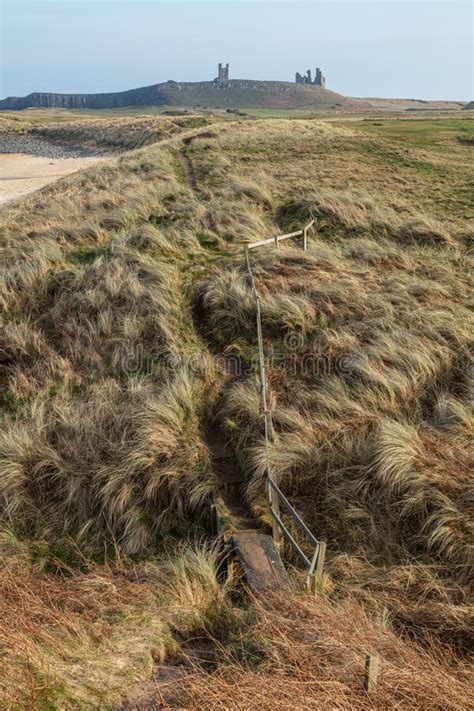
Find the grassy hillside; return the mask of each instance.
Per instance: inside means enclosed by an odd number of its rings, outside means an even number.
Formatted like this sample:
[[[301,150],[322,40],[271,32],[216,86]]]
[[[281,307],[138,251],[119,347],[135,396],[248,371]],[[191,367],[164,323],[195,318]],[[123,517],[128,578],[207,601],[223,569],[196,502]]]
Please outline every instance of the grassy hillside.
[[[298,84],[287,82],[247,80],[231,80],[224,87],[212,81],[202,82],[177,82],[171,81],[122,92],[98,94],[70,94],[34,93],[24,97],[10,97],[0,101],[0,110],[19,110],[34,107],[72,109],[116,109],[120,107],[139,106],[191,106],[209,107],[295,109],[360,109],[369,108],[369,104],[363,100],[348,98],[319,86]]]
[[[458,110],[464,108],[466,102],[458,101],[432,100],[402,99],[389,99],[383,98],[365,97],[364,100],[374,109],[381,111],[387,110],[390,111],[401,111],[420,112],[446,110]]]
[[[363,110],[369,106],[364,100],[348,98],[330,90],[317,86],[303,85],[287,82],[244,80],[230,80],[225,89],[218,88],[211,82],[189,83],[179,83],[179,90],[172,85],[161,85],[165,103],[171,106],[200,106],[205,107],[283,109],[323,110],[330,109],[347,110]]]
[[[1,631],[0,691],[10,708],[111,708],[158,661],[197,634],[212,648],[211,662],[175,690],[185,708],[232,708],[236,679],[249,708],[262,682],[274,707],[282,702],[286,680],[304,667],[313,683],[300,687],[299,709],[325,706],[329,688],[334,708],[368,708],[358,677],[366,650],[379,649],[385,670],[381,696],[371,702],[374,708],[400,707],[467,708],[465,654],[471,610],[467,599],[471,557],[469,450],[472,422],[469,406],[470,282],[472,146],[460,139],[472,130],[469,118],[455,122],[332,122],[296,120],[233,121],[186,129],[185,139],[174,136],[60,181],[1,211],[2,282],[0,484],[0,556],[7,572],[0,595],[5,627]],[[251,605],[240,587],[218,580],[216,552],[195,542],[207,532],[209,504],[219,488],[203,435],[203,426],[218,403],[223,428],[246,474],[248,503],[264,523],[262,424],[252,363],[256,352],[255,314],[242,259],[242,244],[300,224],[313,214],[319,226],[305,255],[297,245],[254,253],[269,363],[270,399],[276,432],[271,455],[281,486],[328,545],[328,566],[324,584],[327,600],[318,607],[303,594],[275,609],[283,628],[263,602]],[[210,353],[236,354],[245,368],[220,394],[223,375]],[[305,631],[295,624],[296,610],[317,632],[308,658]],[[96,124],[77,129],[77,141],[95,140]],[[116,122],[111,122],[111,142],[116,141]]]
[[[271,452],[273,471],[287,494],[297,499],[308,520],[333,546],[331,589],[347,584],[390,608],[399,621],[430,626],[461,645],[468,614],[466,585],[472,569],[470,506],[470,357],[472,320],[468,305],[472,274],[469,253],[473,233],[467,219],[473,215],[469,187],[472,177],[468,148],[457,138],[469,126],[460,121],[453,136],[453,125],[429,125],[437,140],[415,123],[409,141],[401,135],[387,139],[383,125],[374,131],[353,124],[349,127],[269,124],[263,142],[257,125],[223,135],[203,152],[195,141],[192,156],[198,177],[215,186],[226,178],[217,162],[223,154],[242,181],[255,181],[251,200],[265,212],[270,204],[282,230],[290,230],[315,215],[320,225],[307,254],[296,248],[262,249],[254,258],[257,285],[262,295],[263,330],[271,354],[269,378],[276,436]],[[255,309],[244,265],[239,260],[226,270],[218,269],[201,283],[199,290],[210,334],[220,348],[248,358],[255,346]],[[226,425],[248,475],[248,497],[256,512],[264,512],[263,480],[265,457],[255,381],[251,376],[227,391],[222,409]],[[423,594],[424,603],[412,598],[415,589]]]
[[[28,112],[18,115],[5,113],[0,115],[0,138],[15,135],[22,135],[44,139],[57,144],[94,150],[102,153],[115,151],[136,149],[169,138],[184,131],[207,125],[213,121],[212,117],[197,116],[197,115],[169,117],[161,116],[113,117],[107,116],[93,120],[88,116],[78,116],[72,112],[59,116],[54,112],[44,110],[38,113]]]

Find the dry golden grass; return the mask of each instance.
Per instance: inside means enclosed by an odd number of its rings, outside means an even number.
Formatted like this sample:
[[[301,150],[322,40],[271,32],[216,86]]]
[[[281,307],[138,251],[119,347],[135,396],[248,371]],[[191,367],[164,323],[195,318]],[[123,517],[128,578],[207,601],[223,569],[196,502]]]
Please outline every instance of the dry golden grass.
[[[209,123],[209,119],[201,116],[177,117],[148,117],[144,116],[133,118],[113,118],[106,120],[102,119],[47,125],[40,127],[36,126],[31,130],[32,135],[36,135],[56,142],[96,149],[101,151],[137,149],[171,137],[184,131],[204,126]]]
[[[428,656],[367,623],[364,610],[386,610],[395,630],[408,629],[430,649],[432,636],[462,652],[468,647],[468,582],[472,556],[468,446],[473,432],[470,406],[469,242],[473,235],[468,223],[469,145],[415,143],[408,148],[355,124],[279,120],[215,124],[206,133],[198,128],[135,152],[60,181],[2,211],[0,302],[4,318],[0,337],[1,431],[0,440],[0,520],[18,541],[7,563],[12,572],[0,597],[10,619],[22,610],[19,637],[7,626],[6,694],[10,706],[32,705],[42,694],[51,708],[85,707],[105,682],[96,660],[103,657],[114,681],[121,663],[137,667],[136,678],[150,672],[152,655],[143,651],[144,665],[135,664],[135,652],[158,638],[158,658],[172,646],[170,629],[184,634],[205,618],[225,631],[229,610],[214,580],[209,588],[187,571],[190,552],[181,555],[170,578],[162,563],[147,574],[159,590],[160,605],[154,608],[149,588],[130,583],[131,565],[91,568],[85,557],[120,559],[124,554],[147,557],[202,528],[210,499],[219,489],[202,436],[202,422],[217,396],[219,375],[209,369],[210,355],[199,333],[205,332],[217,350],[237,353],[249,365],[256,351],[255,311],[242,261],[242,245],[317,217],[320,230],[308,253],[292,248],[255,253],[255,272],[262,299],[265,339],[277,358],[269,370],[275,437],[270,458],[279,483],[330,548],[324,590],[343,607],[320,606],[339,640],[356,633],[348,658],[329,634],[330,664],[316,654],[313,668],[304,651],[303,631],[283,603],[275,603],[286,647],[280,652],[271,609],[257,608],[269,641],[256,655],[263,663],[256,671],[239,662],[215,674],[209,690],[199,674],[186,691],[195,706],[222,708],[233,702],[231,673],[241,682],[243,704],[258,698],[257,683],[275,704],[269,682],[273,674],[278,695],[294,676],[303,709],[325,704],[332,689],[341,708],[364,707],[359,676],[364,645],[376,641],[386,660],[382,702],[403,708],[407,698],[422,709],[422,695],[462,706],[467,695],[449,651],[441,667],[436,649]],[[264,521],[262,421],[253,372],[228,386],[221,403],[222,422],[246,473],[248,502]],[[70,566],[67,574],[30,572],[21,547],[58,558]],[[77,584],[93,587],[97,576],[105,597],[92,595],[87,613],[76,615]],[[121,622],[108,617],[114,595],[127,620],[125,640],[117,642]],[[312,603],[301,601],[301,618],[311,625],[324,624]],[[158,134],[145,123],[122,140],[150,140]],[[348,613],[371,631],[367,638],[342,625]],[[85,123],[69,135],[87,141],[97,129]],[[123,127],[119,120],[102,139],[116,145]],[[299,658],[314,686],[305,701]],[[112,681],[104,705],[126,687]],[[185,152],[196,184],[191,185],[179,154]],[[198,300],[203,323],[193,322],[194,299]],[[404,676],[400,659],[418,671]],[[327,685],[317,683],[323,669]]]
[[[379,566],[436,564],[427,588],[440,586],[439,598],[452,603],[438,607],[442,620],[427,613],[425,623],[445,632],[453,626],[453,641],[463,637],[464,611],[458,625],[458,606],[468,605],[468,582],[472,574],[472,415],[470,409],[470,344],[472,319],[466,307],[470,282],[464,257],[445,251],[439,267],[438,256],[377,240],[372,249],[366,238],[328,244],[324,238],[313,239],[309,253],[288,249],[256,258],[255,275],[260,292],[264,335],[273,355],[269,378],[275,436],[270,451],[271,470],[286,493],[296,501],[314,530],[326,539],[333,551],[352,554],[362,561],[376,561]],[[212,334],[221,347],[241,354],[255,353],[255,309],[244,265],[214,274],[201,284],[201,299]],[[248,476],[248,500],[258,514],[266,511],[264,489],[266,458],[257,387],[253,376],[226,391],[221,414]],[[398,614],[398,599],[384,601]]]
[[[318,220],[318,236],[311,238],[309,251],[281,246],[277,253],[269,246],[252,253],[255,277],[261,297],[264,338],[271,357],[269,379],[275,435],[270,454],[273,474],[333,552],[353,555],[352,567],[366,566],[361,587],[371,594],[370,578],[377,579],[375,597],[394,612],[400,626],[412,622],[417,629],[429,627],[444,639],[464,647],[469,616],[468,582],[472,573],[472,456],[471,372],[472,322],[468,299],[472,286],[468,225],[441,208],[436,217],[420,211],[413,197],[386,201],[367,192],[371,179],[361,156],[358,188],[338,186],[339,166],[331,174],[331,185],[312,186],[296,176],[295,168],[313,149],[333,151],[332,161],[354,141],[354,130],[306,125],[283,141],[284,123],[280,123],[257,145],[257,126],[222,131],[217,142],[235,171],[258,161],[259,168],[294,157],[285,189],[292,198],[276,204],[276,218],[284,230],[298,227],[314,215]],[[198,292],[209,334],[220,347],[250,360],[256,356],[256,311],[244,262],[240,261],[216,270],[201,281]],[[264,493],[265,452],[257,386],[254,374],[227,390],[222,405],[223,422],[248,475],[248,499],[257,514],[267,517]],[[423,591],[417,610],[403,593],[404,570],[413,569]],[[208,180],[215,179],[211,148],[194,158],[209,167]],[[412,186],[415,196],[423,195],[428,178],[421,168]],[[337,595],[348,579],[334,568],[335,581],[327,583]],[[264,212],[268,203],[253,192],[252,201]],[[382,178],[382,192],[394,183],[389,171]],[[282,148],[276,159],[272,144],[281,140]],[[445,159],[434,151],[433,160]],[[269,184],[275,185],[275,169]]]
[[[198,670],[178,685],[177,701],[172,708],[245,711],[283,709],[302,711],[324,708],[351,710],[356,709],[445,709],[456,710],[472,708],[468,670],[436,647],[426,650],[398,637],[390,630],[371,621],[360,606],[349,600],[335,607],[322,600],[294,595],[254,601],[255,617],[250,638],[240,639],[233,654],[223,650],[221,665],[211,675]],[[376,693],[370,696],[363,690],[365,653],[376,653],[381,657]]]
[[[24,536],[49,540],[60,555],[68,550],[70,538],[88,555],[98,554],[112,538],[126,554],[143,554],[150,551],[165,535],[182,530],[186,519],[205,520],[214,483],[205,448],[200,437],[193,402],[195,396],[188,374],[178,373],[164,385],[155,387],[150,379],[130,379],[123,387],[114,379],[99,381],[75,395],[68,393],[33,399],[27,411],[5,419],[0,437],[0,465],[2,518]]]
[[[87,119],[68,121],[37,121],[25,120],[22,115],[11,114],[0,114],[0,133],[20,133],[42,138],[61,145],[85,148],[101,152],[137,149],[171,137],[184,131],[204,126],[211,122],[213,118],[193,115],[183,117],[147,116]]]
[[[200,400],[198,378],[194,382],[185,371],[174,368],[180,356],[196,342],[183,301],[179,268],[170,262],[177,250],[154,224],[167,210],[166,201],[183,189],[172,175],[173,165],[170,155],[158,153],[156,165],[139,155],[85,174],[24,202],[34,207],[29,214],[18,208],[6,209],[2,300],[7,317],[1,333],[2,382],[6,409],[0,454],[2,475],[1,498],[5,518],[26,534],[60,541],[71,534],[82,548],[101,550],[112,535],[128,553],[141,553],[172,526],[176,528],[186,512],[202,504],[211,491],[212,480],[193,402]],[[181,242],[192,250],[200,250],[196,239],[184,237]],[[92,215],[85,226],[79,215]],[[41,483],[31,488],[30,477]]]
[[[0,696],[3,709],[75,709],[112,708],[138,680],[151,674],[155,664],[162,662],[166,654],[176,652],[179,639],[212,636],[232,622],[232,610],[228,598],[229,583],[222,585],[217,580],[218,553],[210,546],[182,546],[173,557],[161,562],[135,566],[122,559],[111,565],[84,564],[84,572],[72,571],[51,557],[46,546],[40,543],[28,547],[4,529],[0,534],[0,561],[3,569],[0,587],[0,644],[2,648],[0,663]],[[41,565],[60,565],[55,575],[41,571]]]

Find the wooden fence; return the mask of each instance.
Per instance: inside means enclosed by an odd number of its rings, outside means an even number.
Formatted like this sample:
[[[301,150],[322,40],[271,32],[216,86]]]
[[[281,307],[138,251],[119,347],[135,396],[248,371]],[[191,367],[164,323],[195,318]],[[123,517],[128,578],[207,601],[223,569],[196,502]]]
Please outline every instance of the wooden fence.
[[[315,226],[315,220],[311,220],[306,226],[299,230],[251,243],[245,247],[245,258],[253,295],[255,299],[257,312],[256,321],[259,356],[259,375],[264,426],[267,491],[269,507],[272,518],[272,532],[274,541],[277,546],[281,545],[283,538],[288,541],[304,563],[307,571],[306,582],[309,588],[315,592],[322,580],[326,543],[317,539],[306,525],[296,510],[284,495],[272,476],[270,456],[271,442],[273,438],[273,428],[271,412],[268,406],[268,391],[262,325],[260,296],[257,289],[251,266],[250,251],[266,245],[271,245],[278,249],[279,242],[293,238],[302,237],[303,249],[307,251],[308,237],[308,231]],[[283,519],[282,509],[292,520],[311,547],[312,553],[308,557],[286,525]]]

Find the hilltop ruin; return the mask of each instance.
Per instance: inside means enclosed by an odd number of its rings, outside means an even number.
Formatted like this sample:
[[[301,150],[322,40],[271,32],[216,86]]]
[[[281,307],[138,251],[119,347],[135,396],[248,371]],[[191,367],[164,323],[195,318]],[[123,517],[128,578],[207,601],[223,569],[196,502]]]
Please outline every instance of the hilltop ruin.
[[[221,62],[218,65],[218,76],[213,81],[221,86],[226,86],[229,80],[229,62],[224,66]]]
[[[295,82],[299,84],[310,84],[318,86],[325,88],[326,84],[326,79],[319,67],[317,67],[315,71],[315,77],[312,81],[311,69],[308,69],[305,75],[301,75],[299,72],[296,72],[295,77]]]
[[[24,97],[8,97],[0,101],[0,110],[20,110],[32,107],[36,108],[85,109],[115,109],[132,106],[161,106],[190,108],[235,109],[257,108],[303,110],[359,110],[370,109],[370,105],[364,100],[345,97],[335,92],[325,89],[325,80],[320,69],[316,69],[316,76],[313,82],[310,69],[304,77],[296,74],[296,82],[247,79],[230,79],[230,63],[219,63],[217,76],[209,81],[189,82],[170,80],[161,83],[120,92],[93,94],[65,94],[36,92]],[[311,86],[319,86],[318,91],[312,91]]]

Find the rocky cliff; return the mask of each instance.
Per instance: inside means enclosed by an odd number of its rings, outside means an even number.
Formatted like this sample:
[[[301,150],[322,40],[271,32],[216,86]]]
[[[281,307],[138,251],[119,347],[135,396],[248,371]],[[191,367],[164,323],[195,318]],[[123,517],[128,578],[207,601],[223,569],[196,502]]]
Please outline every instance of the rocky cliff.
[[[254,108],[315,110],[334,109],[363,110],[370,106],[363,100],[348,98],[319,86],[301,85],[288,82],[279,82],[244,80],[231,80],[223,86],[215,82],[179,83],[171,80],[163,83],[122,92],[95,94],[61,94],[36,92],[24,97],[9,97],[0,101],[0,110],[18,110],[33,107],[76,109],[102,109],[141,105],[198,106],[213,108]]]

